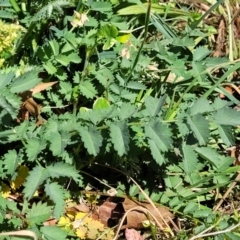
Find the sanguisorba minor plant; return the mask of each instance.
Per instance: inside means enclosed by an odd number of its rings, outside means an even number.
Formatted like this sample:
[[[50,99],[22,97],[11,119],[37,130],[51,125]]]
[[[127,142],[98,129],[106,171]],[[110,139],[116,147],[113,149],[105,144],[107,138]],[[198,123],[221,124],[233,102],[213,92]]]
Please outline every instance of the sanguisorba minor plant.
[[[192,14],[171,5],[136,1],[70,1],[66,0],[48,1],[28,1],[20,3],[6,0],[0,2],[3,24],[17,24],[23,31],[12,43],[11,56],[1,55],[4,59],[0,74],[0,138],[1,146],[0,177],[3,183],[0,199],[0,229],[8,230],[19,229],[30,229],[44,239],[50,239],[53,232],[61,239],[67,239],[67,232],[57,227],[41,226],[51,216],[58,218],[64,213],[65,199],[79,197],[79,189],[84,188],[89,181],[94,187],[98,183],[86,177],[83,172],[87,172],[109,183],[118,190],[141,200],[143,196],[134,190],[125,177],[109,171],[108,167],[117,168],[137,180],[153,201],[167,205],[174,211],[195,220],[194,235],[216,222],[214,229],[223,229],[229,226],[229,221],[238,221],[230,216],[219,220],[217,213],[213,213],[211,205],[205,205],[206,200],[213,204],[217,200],[215,192],[226,188],[239,168],[232,166],[233,158],[224,155],[222,149],[234,145],[236,138],[234,128],[240,124],[240,115],[234,107],[239,101],[224,90],[221,85],[229,75],[240,68],[239,61],[231,62],[226,58],[211,58],[211,51],[204,44],[209,34],[197,27],[201,15]],[[189,21],[184,30],[179,33],[165,23],[168,17]],[[23,185],[16,190],[9,185],[16,177],[21,166],[26,167],[28,176],[23,181]],[[20,204],[4,199],[4,191],[19,191],[22,197]],[[229,101],[223,100],[218,97],[218,92],[224,92]],[[139,10],[132,16],[129,8]],[[199,36],[203,39],[202,44],[195,41]],[[46,89],[47,83],[53,86]],[[10,218],[5,216],[11,211]]]

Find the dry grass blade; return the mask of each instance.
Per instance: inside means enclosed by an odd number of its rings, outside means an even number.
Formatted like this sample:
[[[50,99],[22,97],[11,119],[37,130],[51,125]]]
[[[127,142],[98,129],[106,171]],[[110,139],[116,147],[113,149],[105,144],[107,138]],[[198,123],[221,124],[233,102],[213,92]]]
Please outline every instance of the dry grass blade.
[[[0,236],[14,236],[27,237],[25,236],[33,238],[34,240],[38,240],[37,237],[35,233],[29,230],[21,230],[19,231],[14,231],[2,233],[0,233]]]

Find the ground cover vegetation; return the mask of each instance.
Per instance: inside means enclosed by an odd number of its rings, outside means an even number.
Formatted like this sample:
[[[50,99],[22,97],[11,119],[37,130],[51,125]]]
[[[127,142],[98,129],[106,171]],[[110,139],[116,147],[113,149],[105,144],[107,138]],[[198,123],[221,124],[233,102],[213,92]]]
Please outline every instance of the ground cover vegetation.
[[[239,187],[237,183],[240,178],[239,153],[239,127],[240,123],[239,102],[240,9],[237,1],[200,1],[76,0],[32,1],[0,0],[0,187],[0,239],[125,239],[129,240],[138,239],[239,239]]]

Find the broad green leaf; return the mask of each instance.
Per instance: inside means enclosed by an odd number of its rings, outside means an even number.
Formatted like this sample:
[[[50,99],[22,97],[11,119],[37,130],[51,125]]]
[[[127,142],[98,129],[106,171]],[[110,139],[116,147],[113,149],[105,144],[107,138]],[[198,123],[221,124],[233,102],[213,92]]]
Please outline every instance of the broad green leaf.
[[[128,43],[126,42],[130,39],[131,35],[132,34],[120,34],[122,35],[118,35],[116,38],[117,41],[121,43]]]
[[[151,139],[148,139],[148,143],[151,151],[151,153],[156,162],[160,165],[162,165],[165,161],[163,156],[157,145],[157,143]]]
[[[119,9],[117,13],[119,15],[129,15],[144,14],[148,11],[147,10],[148,3],[144,3],[140,5],[133,5],[123,8]],[[180,10],[178,8],[170,7],[172,8],[168,9],[168,16],[186,16],[190,14],[191,13]],[[166,8],[164,5],[160,5],[157,3],[152,3],[151,10],[156,13],[161,15],[165,14],[166,10]]]
[[[9,0],[1,0],[0,3],[0,7],[11,7],[12,6]]]
[[[48,240],[65,240],[67,239],[67,235],[68,235],[67,231],[64,230],[59,227],[55,226],[44,226],[40,228],[40,231],[43,235],[45,240],[45,237]]]
[[[150,139],[154,141],[159,150],[164,152],[167,151],[172,143],[172,135],[171,130],[167,127],[168,126],[157,121],[155,121],[145,126],[145,136]]]
[[[196,210],[193,215],[195,218],[206,218],[212,214],[212,210],[210,209],[206,209],[202,210]]]
[[[0,74],[0,90],[2,89],[10,83],[15,75],[15,73],[13,72],[9,72],[11,73],[4,74]]]
[[[71,101],[70,100],[72,96],[73,88],[72,89],[72,84],[68,82],[60,82],[60,88],[59,92],[63,95],[65,100],[67,101]]]
[[[111,123],[110,126],[110,132],[111,140],[114,146],[114,148],[118,153],[119,156],[123,156],[125,154],[129,151],[129,143],[130,139],[129,130],[127,124],[124,122],[119,122],[117,123]]]
[[[51,206],[47,206],[47,203],[43,203],[41,202],[35,203],[35,201],[32,205],[31,209],[29,209],[26,216],[27,218],[28,224],[32,227],[34,227],[36,225],[40,225],[44,223],[49,217],[50,219],[51,213]]]
[[[25,73],[21,75],[17,78],[14,81],[11,86],[11,87],[10,91],[13,93],[19,93],[24,91],[29,90],[36,86],[41,80],[38,76],[39,72],[34,70],[32,70],[30,71]]]
[[[41,150],[45,148],[45,142],[42,141],[42,143],[39,139],[35,138],[31,138],[33,139],[29,139],[26,147],[26,152],[29,160],[31,161],[35,160],[37,156],[41,151]]]
[[[203,63],[199,62],[192,61],[192,70],[194,75],[198,80],[200,83],[204,81],[205,77],[206,74],[204,73],[205,69],[205,67],[201,64]]]
[[[181,185],[182,179],[182,178],[178,176],[167,176],[164,180],[167,187],[170,188],[175,189],[180,186],[183,186]]]
[[[81,94],[87,98],[91,98],[90,99],[94,98],[97,94],[97,92],[95,88],[91,82],[87,80],[88,81],[81,82],[79,86],[81,93]]]
[[[71,165],[61,162],[57,162],[59,163],[52,164],[46,167],[48,171],[50,176],[53,178],[65,177],[72,178],[76,181],[79,179],[79,174],[77,170],[76,170],[74,166],[69,166]]]
[[[193,61],[201,61],[208,56],[211,52],[206,48],[202,46],[197,48],[196,48],[193,53]]]
[[[146,98],[145,103],[146,108],[150,115],[151,116],[156,116],[160,112],[162,107],[165,102],[167,96],[166,95],[160,98],[161,99],[155,98],[154,98],[150,96]]]
[[[216,150],[209,147],[200,147],[202,148],[197,147],[196,149],[195,147],[195,150],[200,156],[206,160],[212,165],[216,166],[217,167],[219,163],[219,155]]]
[[[28,176],[26,181],[24,185],[25,189],[24,187],[23,193],[24,193],[26,198],[30,199],[38,188],[49,176],[49,174],[47,170],[46,169],[39,166],[35,166],[29,173],[29,176]]]
[[[232,128],[231,126],[227,126],[217,125],[218,130],[221,138],[222,140],[228,147],[234,145],[235,140],[233,134]]]
[[[137,90],[145,90],[146,88],[147,87],[143,84],[139,82],[129,82],[126,87],[127,88]]]
[[[188,37],[189,36],[186,36],[182,38],[178,37],[177,37],[173,39],[173,43],[172,44],[176,46],[186,47],[190,47],[195,45],[195,43],[193,39]]]
[[[20,108],[22,101],[21,103],[20,97],[12,93],[7,90],[0,90],[0,107],[6,110],[11,116],[14,120],[17,116]]]
[[[55,57],[56,56],[59,54],[59,46],[58,42],[54,39],[54,40],[49,41],[50,46],[51,46],[52,51]]]
[[[96,130],[97,129],[93,126],[89,126],[88,128],[82,126],[77,129],[79,133],[84,144],[84,146],[88,151],[88,153],[94,155],[95,157],[99,153],[101,145],[102,145],[103,138],[100,131]]]
[[[47,61],[44,65],[43,63],[43,66],[49,74],[55,74],[57,72],[57,68],[53,65],[51,61]]]
[[[15,19],[13,18],[17,17],[10,12],[5,10],[0,10],[0,13],[1,19],[5,19],[3,18],[8,19]]]
[[[64,66],[68,66],[71,60],[69,57],[70,56],[61,55],[59,55],[55,57],[56,61],[63,65]]]
[[[81,59],[77,53],[72,53],[69,55],[68,56],[71,62],[76,63],[80,63],[81,61]]]
[[[183,163],[184,171],[187,173],[191,173],[195,171],[196,170],[196,166],[198,161],[196,154],[191,146],[183,144],[185,145],[182,146],[183,158]]]
[[[59,133],[58,131],[54,132],[53,131],[49,131],[45,138],[50,142],[50,149],[52,152],[53,156],[61,156],[61,155],[65,148],[67,146],[71,136],[69,133],[63,132]],[[54,138],[54,142],[53,140]]]
[[[210,105],[208,100],[204,98],[199,98],[198,100],[194,102],[194,104],[190,107],[189,111],[190,109],[190,114],[191,116],[196,115],[199,113],[204,113],[208,112],[213,111],[213,109]]]
[[[214,114],[213,115],[213,121],[218,124],[221,125],[238,126],[240,125],[240,112],[234,109],[225,107],[219,110]]]
[[[8,150],[8,152],[4,154],[4,160],[3,158],[4,164],[4,169],[7,170],[7,174],[13,175],[15,172],[18,166],[19,161],[17,152],[15,151],[17,150]]]
[[[121,91],[121,97],[125,99],[130,100],[132,102],[134,102],[137,94],[134,93],[129,91],[130,90],[124,89]]]
[[[103,13],[108,12],[112,10],[112,6],[110,2],[97,2],[95,0],[91,6],[91,9],[95,11],[98,11]]]
[[[194,202],[192,202],[190,201],[184,209],[184,211],[183,209],[184,214],[193,213],[198,209],[198,204]]]
[[[129,191],[129,195],[132,197],[136,196],[136,193],[137,195],[140,191],[139,188],[135,185],[131,185]]]
[[[116,36],[117,38],[118,32],[117,28],[113,25],[109,24],[105,24],[105,25],[100,28],[102,29],[100,29],[98,34],[99,36],[110,40],[111,39],[115,39]]]
[[[129,103],[123,103],[119,110],[119,115],[121,120],[127,119],[128,118],[132,116],[136,111],[137,110],[135,105],[133,105]]]
[[[229,105],[229,102],[225,100],[223,100],[219,98],[215,98],[214,103],[213,102],[212,106],[215,110],[219,110]]]
[[[96,99],[93,104],[93,109],[104,109],[109,108],[110,104],[108,100],[102,97],[100,97]]]
[[[198,114],[191,118],[188,116],[187,118],[187,122],[190,127],[190,128],[193,132],[194,135],[199,142],[200,145],[205,145],[208,140],[209,136],[209,124],[207,120],[202,115]]]
[[[107,38],[103,46],[103,50],[107,50],[113,47],[116,42],[117,42],[115,38]]]
[[[61,186],[56,183],[57,182],[49,183],[47,182],[45,185],[45,192],[48,197],[54,202],[55,206],[53,212],[54,218],[55,216],[58,220],[62,214],[63,216],[63,212],[65,204],[64,199],[65,199],[64,194],[64,192]]]
[[[226,170],[233,164],[234,160],[232,157],[220,156],[219,157],[219,161],[217,167],[218,167],[217,170],[220,174],[221,173]]]

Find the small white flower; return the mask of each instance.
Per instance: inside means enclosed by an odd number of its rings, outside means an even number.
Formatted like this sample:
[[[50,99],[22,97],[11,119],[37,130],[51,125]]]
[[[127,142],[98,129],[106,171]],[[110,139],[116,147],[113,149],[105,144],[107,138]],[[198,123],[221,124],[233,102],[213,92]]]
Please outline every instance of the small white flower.
[[[83,13],[83,14],[78,13],[80,12],[74,11],[74,18],[72,22],[71,23],[73,27],[79,27],[77,26],[82,27],[88,20],[89,22],[88,16],[87,18],[87,14]]]

